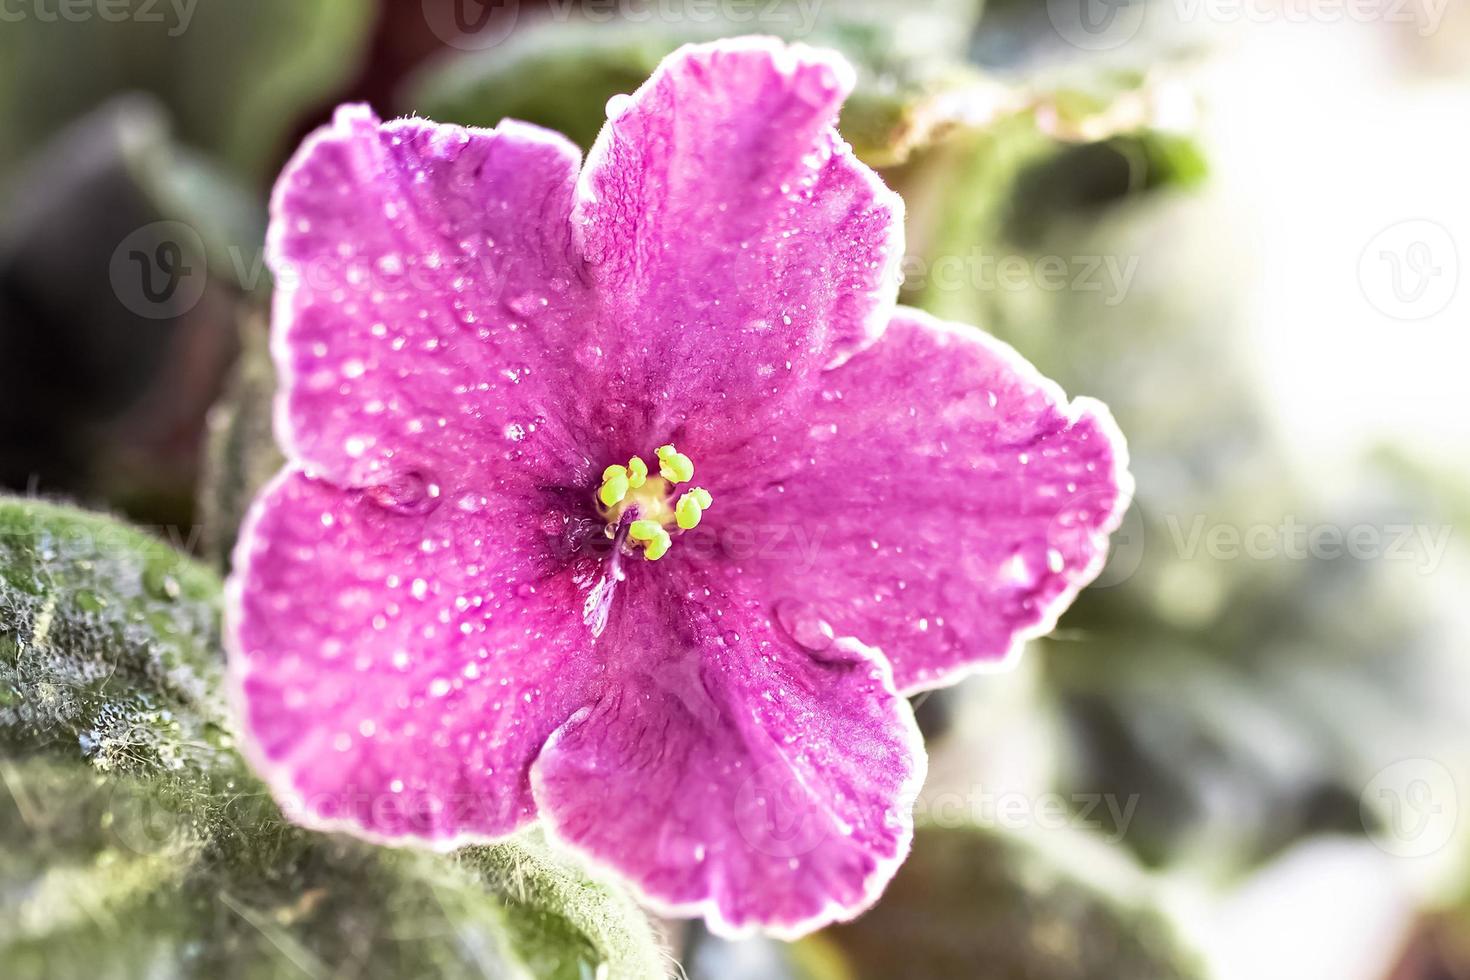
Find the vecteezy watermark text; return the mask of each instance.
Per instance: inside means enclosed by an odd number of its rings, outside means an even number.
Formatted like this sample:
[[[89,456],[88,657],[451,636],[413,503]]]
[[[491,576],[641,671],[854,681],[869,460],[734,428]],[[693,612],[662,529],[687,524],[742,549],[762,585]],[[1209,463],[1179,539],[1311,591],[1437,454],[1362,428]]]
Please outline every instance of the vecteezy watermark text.
[[[1453,530],[1451,526],[1410,523],[1360,523],[1346,526],[1333,523],[1306,523],[1288,514],[1276,523],[1260,522],[1252,524],[1210,523],[1205,515],[1197,514],[1186,524],[1178,515],[1167,515],[1165,519],[1177,556],[1191,560],[1202,552],[1216,560],[1234,560],[1242,557],[1257,560],[1335,560],[1347,557],[1359,560],[1412,561],[1423,575],[1436,571],[1447,550]]]
[[[42,23],[80,23],[95,20],[111,23],[167,24],[168,37],[178,37],[185,32],[192,21],[198,0],[0,0],[0,23],[17,23],[30,20]]]
[[[1384,23],[1413,24],[1421,37],[1437,33],[1450,0],[1173,0],[1171,15],[1180,24],[1291,24]],[[1047,0],[1046,11],[1055,31],[1067,43],[1084,50],[1106,50],[1119,47],[1139,33],[1148,7],[1164,8],[1164,4],[1150,4],[1143,0]]]
[[[965,254],[946,254],[929,259],[909,254],[901,260],[902,281],[906,289],[947,292],[964,290],[1016,292],[1025,290],[1087,292],[1099,294],[1105,306],[1115,306],[1125,299],[1138,268],[1139,257],[1095,254],[1033,256],[1016,254],[995,255],[976,245]]]
[[[996,793],[977,789],[970,792],[943,792],[921,798],[915,807],[916,817],[931,825],[946,827],[974,826],[1007,831],[1047,831],[1082,830],[1099,834],[1107,843],[1118,843],[1125,837],[1140,800],[1139,794],[1122,795],[1088,792],[1030,794],[1016,791]]]

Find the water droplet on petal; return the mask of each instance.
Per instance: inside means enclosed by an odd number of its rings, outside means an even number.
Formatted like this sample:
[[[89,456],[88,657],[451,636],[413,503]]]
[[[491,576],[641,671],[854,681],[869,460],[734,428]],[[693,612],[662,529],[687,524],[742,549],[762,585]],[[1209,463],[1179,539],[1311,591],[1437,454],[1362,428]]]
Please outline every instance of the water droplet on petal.
[[[441,489],[429,476],[419,472],[408,472],[391,477],[386,483],[368,488],[364,493],[382,508],[406,515],[426,515],[438,507]]]
[[[831,626],[810,603],[794,598],[779,599],[775,606],[776,622],[792,641],[806,650],[820,652],[829,649],[835,641],[835,634]]]

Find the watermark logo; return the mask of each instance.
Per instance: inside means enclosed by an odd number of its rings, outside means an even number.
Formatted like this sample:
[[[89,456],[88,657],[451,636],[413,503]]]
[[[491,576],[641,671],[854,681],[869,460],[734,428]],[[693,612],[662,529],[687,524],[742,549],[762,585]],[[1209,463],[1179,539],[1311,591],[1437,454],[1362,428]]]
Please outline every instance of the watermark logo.
[[[203,241],[194,229],[180,222],[160,221],[139,228],[122,240],[114,251],[109,264],[110,282],[119,301],[133,314],[150,319],[167,319],[187,314],[204,295],[208,275]]]
[[[422,8],[426,23],[434,34],[448,46],[465,51],[483,51],[497,46],[505,41],[513,31],[519,18],[519,0],[422,0]]]
[[[1048,526],[1047,543],[1059,554],[1089,553],[1100,533],[1097,529],[1101,516],[1111,511],[1116,504],[1116,496],[1112,491],[1098,490],[1080,494],[1057,513]],[[1146,550],[1146,530],[1142,513],[1136,500],[1126,510],[1118,527],[1107,536],[1108,552],[1106,563],[1089,587],[1095,589],[1112,587],[1128,582],[1141,566]]]
[[[1121,46],[1137,34],[1143,22],[1144,4],[1135,0],[1047,0],[1047,14],[1054,28],[1063,40],[1080,49],[1092,51],[1108,50]]]
[[[811,799],[810,790],[786,763],[776,762],[763,766],[742,783],[737,793],[734,806],[735,823],[743,839],[754,851],[774,857],[796,859],[813,851],[829,837],[829,827],[822,809]]]
[[[1367,243],[1359,258],[1358,277],[1363,294],[1375,309],[1391,318],[1408,321],[1423,320],[1441,313],[1453,299],[1458,285],[1459,261],[1455,241],[1445,227],[1429,219],[1412,219],[1399,222],[1382,230]]]
[[[1364,826],[1373,842],[1387,853],[1401,857],[1424,857],[1437,852],[1452,840],[1458,821],[1458,792],[1454,776],[1447,767],[1437,761],[1426,759],[1407,759],[1395,763],[1378,772],[1365,787],[1360,798],[1360,810]]]

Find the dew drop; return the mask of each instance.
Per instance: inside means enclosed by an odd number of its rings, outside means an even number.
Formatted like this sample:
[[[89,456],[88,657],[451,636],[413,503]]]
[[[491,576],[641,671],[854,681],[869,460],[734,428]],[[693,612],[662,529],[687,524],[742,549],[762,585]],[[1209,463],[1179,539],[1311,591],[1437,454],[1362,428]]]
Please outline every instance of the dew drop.
[[[777,622],[789,638],[799,646],[810,651],[819,652],[829,649],[835,641],[835,635],[831,626],[810,603],[794,598],[786,598],[777,601],[775,611]]]
[[[632,97],[624,92],[612,96],[607,102],[605,108],[606,115],[609,120],[615,120],[628,110],[632,103]]]
[[[426,515],[438,507],[441,490],[437,483],[423,473],[412,471],[390,478],[386,483],[368,488],[365,492],[370,499],[385,509],[406,515]]]

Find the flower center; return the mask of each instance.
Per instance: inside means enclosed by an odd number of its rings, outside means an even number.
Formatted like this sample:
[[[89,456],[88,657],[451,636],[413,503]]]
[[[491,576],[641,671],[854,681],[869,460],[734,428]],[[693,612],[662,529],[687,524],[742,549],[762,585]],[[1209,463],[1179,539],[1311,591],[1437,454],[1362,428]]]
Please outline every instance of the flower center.
[[[633,456],[626,465],[611,465],[604,470],[597,496],[600,512],[607,522],[607,536],[617,538],[624,522],[628,522],[626,547],[641,548],[645,559],[656,561],[669,551],[673,541],[670,528],[681,532],[697,528],[704,511],[712,505],[712,496],[704,489],[696,486],[680,493],[678,485],[692,480],[695,466],[689,457],[677,451],[673,445],[663,445],[656,450],[659,467],[658,475],[650,475],[647,464],[639,457]]]

